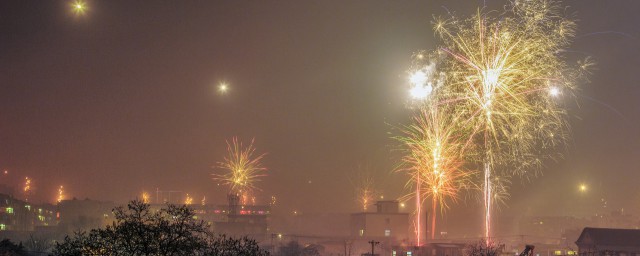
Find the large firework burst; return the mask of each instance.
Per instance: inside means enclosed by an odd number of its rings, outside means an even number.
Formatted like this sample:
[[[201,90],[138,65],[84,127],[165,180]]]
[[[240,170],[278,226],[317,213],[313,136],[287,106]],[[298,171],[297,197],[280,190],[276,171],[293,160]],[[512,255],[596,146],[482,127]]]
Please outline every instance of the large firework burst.
[[[479,11],[469,19],[452,18],[444,19],[439,18],[434,21],[434,30],[441,40],[442,46],[432,54],[420,53],[416,55],[411,80],[414,87],[412,93],[418,88],[426,88],[429,105],[447,108],[457,119],[451,129],[464,136],[461,149],[464,153],[465,166],[483,170],[482,180],[478,182],[482,190],[485,210],[485,237],[490,238],[491,214],[494,203],[507,197],[510,181],[513,176],[528,177],[537,173],[545,159],[560,156],[551,149],[564,144],[567,137],[567,126],[564,109],[553,98],[568,93],[573,89],[573,81],[581,73],[568,67],[561,54],[574,35],[575,23],[559,14],[559,5],[552,0],[536,0],[532,1],[515,1],[508,4],[502,13]]]
[[[224,170],[222,174],[216,173],[213,174],[213,179],[221,182],[226,185],[228,185],[231,193],[240,195],[244,198],[248,198],[250,194],[258,188],[254,184],[262,178],[266,169],[262,166],[261,161],[265,154],[255,155],[254,140],[246,147],[235,137],[230,141],[232,142],[227,141],[227,150],[228,154],[224,159],[224,161],[218,163],[217,167]]]

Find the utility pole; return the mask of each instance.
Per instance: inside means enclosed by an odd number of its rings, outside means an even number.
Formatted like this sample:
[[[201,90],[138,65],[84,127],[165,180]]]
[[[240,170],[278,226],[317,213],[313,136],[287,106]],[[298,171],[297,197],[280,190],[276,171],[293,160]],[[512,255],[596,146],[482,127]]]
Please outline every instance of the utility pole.
[[[275,255],[275,251],[274,240],[276,238],[276,234],[274,233],[272,233],[271,236],[271,251],[272,255]]]
[[[374,251],[375,245],[379,244],[380,242],[373,240],[372,240],[367,243],[370,243],[372,247],[371,256],[374,256]]]

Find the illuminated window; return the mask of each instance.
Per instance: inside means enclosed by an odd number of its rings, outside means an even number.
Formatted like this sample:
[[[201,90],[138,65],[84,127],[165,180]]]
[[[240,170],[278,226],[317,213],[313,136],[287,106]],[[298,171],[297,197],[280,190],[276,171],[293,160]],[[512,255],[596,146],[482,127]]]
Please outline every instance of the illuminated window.
[[[577,255],[577,252],[575,251],[570,251],[572,250],[568,251],[567,250],[567,255]]]
[[[362,236],[364,235],[364,229],[360,229],[359,231],[359,235]]]
[[[41,221],[44,221],[45,220],[44,216],[40,215],[38,215],[38,219]]]
[[[29,210],[31,210],[31,206],[29,205],[25,205],[25,209],[26,208]]]
[[[5,211],[7,212],[5,213],[12,214],[14,213],[14,209],[10,207],[7,207]]]
[[[6,230],[6,225],[4,224],[0,224],[0,230]]]
[[[392,256],[396,256],[397,254],[395,250],[392,251]]]
[[[388,229],[384,231],[384,236],[388,237],[389,236],[391,235],[391,230]]]
[[[406,255],[408,256],[412,256],[412,252],[410,251],[408,251]]]
[[[554,253],[554,255],[562,255],[562,251],[560,250],[555,250]]]

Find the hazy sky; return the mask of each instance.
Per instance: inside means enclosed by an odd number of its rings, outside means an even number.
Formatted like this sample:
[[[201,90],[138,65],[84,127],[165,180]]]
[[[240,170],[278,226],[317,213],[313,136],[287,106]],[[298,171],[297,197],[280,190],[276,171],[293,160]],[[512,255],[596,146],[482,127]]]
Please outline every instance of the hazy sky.
[[[87,1],[89,10],[82,18],[71,14],[68,1],[0,1],[0,167],[11,171],[3,183],[17,184],[25,175],[34,178],[37,201],[53,201],[56,187],[63,184],[69,196],[124,202],[139,195],[141,191],[170,190],[189,192],[199,200],[205,194],[210,202],[223,203],[227,189],[211,180],[212,166],[225,155],[225,140],[235,136],[247,142],[255,137],[257,151],[267,153],[263,164],[270,169],[258,186],[263,190],[257,201],[266,202],[274,194],[282,208],[306,211],[343,212],[355,210],[349,177],[360,167],[375,173],[378,186],[389,199],[402,195],[405,176],[391,172],[399,157],[390,151],[392,126],[406,122],[412,111],[405,108],[407,97],[406,73],[412,52],[422,49],[434,49],[436,42],[430,23],[434,15],[444,15],[449,11],[465,16],[486,4],[487,8],[500,7],[505,1],[194,1]],[[640,209],[639,165],[640,161],[640,21],[640,2],[633,0],[565,0],[566,13],[578,19],[578,35],[567,56],[569,64],[590,55],[597,64],[589,84],[580,84],[577,98],[569,100],[573,138],[565,159],[544,169],[544,176],[527,182],[515,181],[509,210],[529,208],[534,212],[571,213],[577,209],[593,211],[606,199],[608,208]],[[215,91],[220,81],[228,81],[231,90],[224,96]],[[590,189],[582,195],[577,192],[579,183],[586,183]],[[463,207],[475,209],[481,207],[471,199]]]

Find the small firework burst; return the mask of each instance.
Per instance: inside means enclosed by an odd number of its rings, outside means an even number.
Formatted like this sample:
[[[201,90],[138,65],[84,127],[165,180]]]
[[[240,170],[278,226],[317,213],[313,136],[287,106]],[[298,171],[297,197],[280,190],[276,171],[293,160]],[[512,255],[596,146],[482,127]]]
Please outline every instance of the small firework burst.
[[[244,204],[248,203],[251,195],[257,188],[255,183],[265,176],[266,168],[262,166],[261,162],[265,154],[255,155],[254,139],[246,148],[235,136],[231,142],[227,141],[227,151],[228,155],[224,158],[224,161],[218,163],[217,167],[224,171],[221,173],[214,173],[212,178],[216,181],[229,186],[230,192],[241,196]]]

